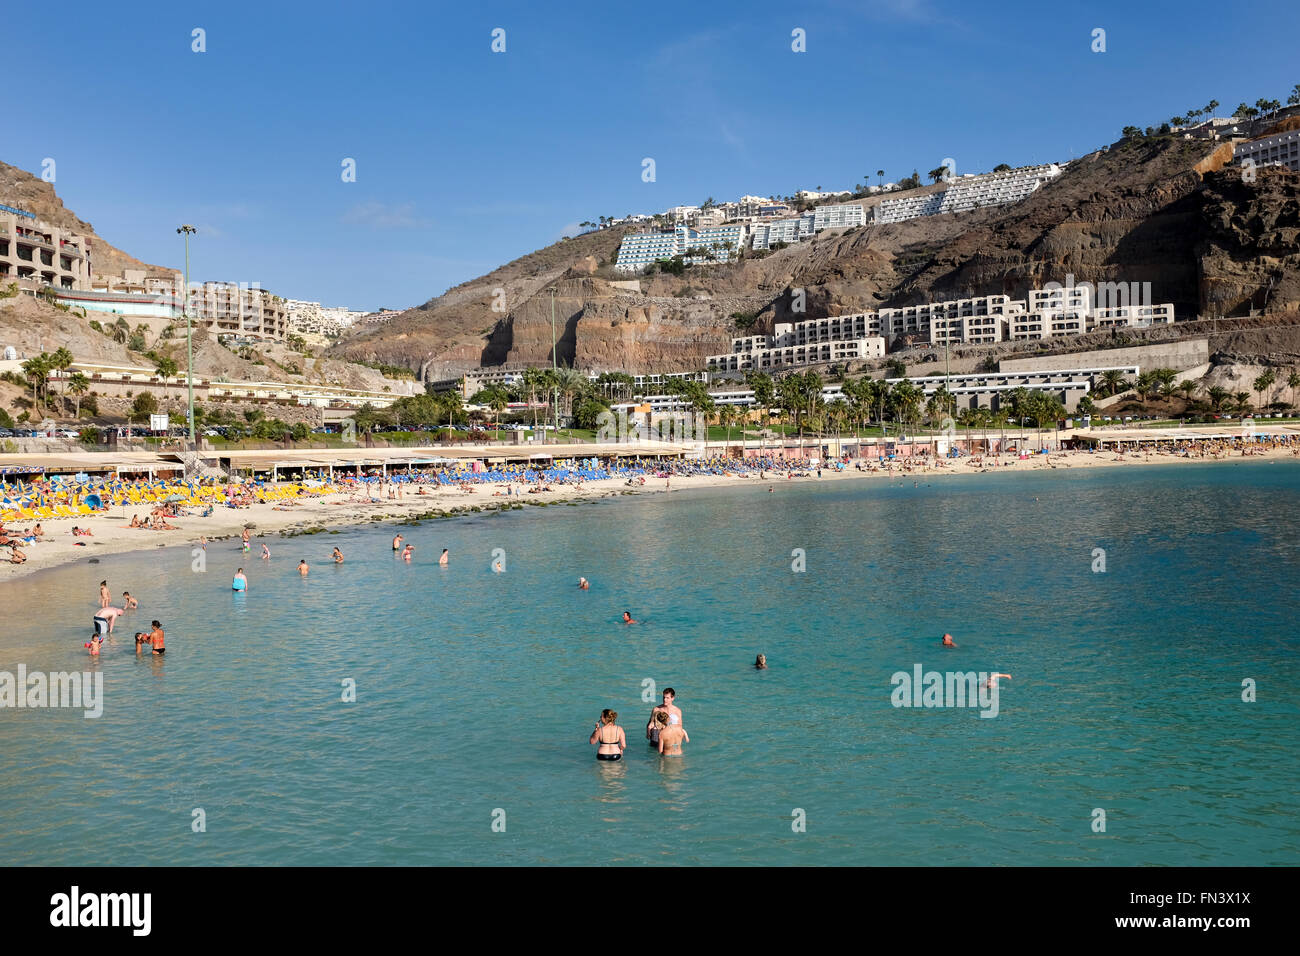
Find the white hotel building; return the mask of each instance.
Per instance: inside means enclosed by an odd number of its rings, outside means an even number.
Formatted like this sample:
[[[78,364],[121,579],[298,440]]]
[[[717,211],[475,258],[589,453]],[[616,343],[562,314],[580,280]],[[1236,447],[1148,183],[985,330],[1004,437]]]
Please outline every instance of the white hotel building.
[[[1002,294],[862,312],[774,325],[773,336],[758,335],[733,339],[731,353],[706,357],[707,368],[714,372],[735,372],[883,357],[887,341],[906,335],[925,336],[932,345],[969,344],[992,344],[1008,340],[1034,340],[1121,327],[1139,328],[1175,322],[1172,303],[1146,305],[1139,303],[1094,309],[1092,287],[1086,283],[1059,288],[1030,290],[1027,300],[1014,300]]]
[[[812,211],[793,218],[778,219],[754,224],[752,248],[757,250],[768,249],[779,243],[792,244],[805,239],[825,229],[848,228],[866,225],[866,212],[862,205],[855,203],[818,206]]]
[[[882,224],[898,222],[929,215],[964,212],[981,207],[1014,203],[1028,196],[1045,183],[1059,176],[1063,167],[1054,163],[1020,168],[998,173],[968,174],[954,178],[948,182],[945,189],[931,194],[882,200],[875,210],[875,221]]]
[[[1256,166],[1281,165],[1295,172],[1300,172],[1300,130],[1293,130],[1234,145],[1234,160],[1240,166],[1245,166],[1248,160]]]
[[[655,232],[625,236],[620,245],[616,269],[625,272],[636,272],[657,261],[682,256],[687,264],[700,264],[730,260],[736,256],[748,237],[748,226],[740,223],[697,229],[679,225],[673,232]],[[693,251],[703,251],[698,255],[689,255]]]

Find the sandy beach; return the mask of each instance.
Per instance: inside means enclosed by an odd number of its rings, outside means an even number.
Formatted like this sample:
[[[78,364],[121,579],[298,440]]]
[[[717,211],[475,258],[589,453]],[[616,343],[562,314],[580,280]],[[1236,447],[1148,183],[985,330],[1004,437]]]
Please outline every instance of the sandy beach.
[[[806,477],[787,478],[784,473],[772,473],[764,480],[755,475],[673,476],[665,489],[665,479],[648,477],[645,484],[626,485],[621,478],[584,482],[580,485],[554,484],[548,492],[528,493],[517,484],[514,495],[506,496],[504,484],[476,484],[470,492],[454,487],[423,486],[427,494],[415,494],[417,486],[404,490],[403,498],[371,497],[355,488],[288,505],[256,504],[240,509],[221,508],[208,517],[189,516],[172,519],[175,530],[156,531],[129,527],[132,510],[118,507],[93,517],[44,520],[45,539],[25,548],[26,564],[0,564],[0,582],[73,562],[123,552],[198,543],[202,536],[212,541],[238,535],[247,524],[255,541],[260,537],[298,534],[309,530],[384,521],[398,522],[434,511],[455,512],[515,505],[529,507],[609,497],[669,494],[742,483],[768,484],[776,489],[791,481],[902,480],[947,480],[975,474],[1007,474],[1148,465],[1192,465],[1214,461],[1249,462],[1297,460],[1294,449],[1280,448],[1192,458],[1168,453],[1120,454],[1109,452],[1066,451],[1020,459],[1011,455],[977,465],[975,459],[942,460],[918,459],[916,465],[895,464],[891,470],[867,470],[877,462],[863,459],[861,471],[851,463],[845,469],[824,468],[819,478],[814,470]],[[70,533],[73,525],[92,528],[93,537],[75,537]],[[11,527],[29,527],[29,523],[10,523]],[[254,544],[252,551],[255,558],[261,549]]]

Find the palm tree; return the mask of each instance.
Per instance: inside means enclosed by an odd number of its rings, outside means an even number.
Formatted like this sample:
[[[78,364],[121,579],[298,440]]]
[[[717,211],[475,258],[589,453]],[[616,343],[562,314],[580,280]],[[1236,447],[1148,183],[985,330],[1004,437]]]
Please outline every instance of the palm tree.
[[[1230,396],[1230,394],[1227,389],[1220,386],[1212,386],[1206,389],[1206,394],[1210,402],[1212,407],[1216,412],[1220,410],[1224,403]]]
[[[448,429],[453,424],[454,416],[462,411],[463,403],[461,393],[455,389],[439,394],[436,399],[439,406],[448,413]]]
[[[537,430],[537,411],[535,400],[538,393],[546,391],[546,376],[544,370],[529,366],[523,373],[522,388],[533,414],[533,431]]]
[[[79,418],[81,398],[89,389],[90,384],[90,380],[84,373],[76,372],[70,378],[67,385],[67,391],[75,396],[75,413],[74,417]]]
[[[1287,387],[1291,390],[1292,398],[1291,405],[1296,406],[1296,391],[1300,386],[1300,371],[1292,370],[1289,375],[1287,381]]]
[[[494,385],[486,389],[487,395],[487,405],[496,415],[496,426],[495,431],[500,432],[500,412],[506,408],[508,404],[508,395],[505,390],[498,385]]]
[[[1258,398],[1258,406],[1261,410],[1264,408],[1263,393],[1271,387],[1275,381],[1275,374],[1272,369],[1269,369],[1254,379],[1253,386]]]
[[[878,169],[877,174],[881,188],[883,188],[883,183],[884,169]]]
[[[1251,407],[1249,403],[1249,391],[1241,391],[1234,393],[1237,409],[1243,413],[1249,411]]]
[[[43,353],[25,361],[21,366],[33,389],[33,406],[39,406],[41,402],[41,396],[48,386],[48,380],[51,369],[51,356],[47,353]]]
[[[1184,393],[1184,399],[1190,402],[1192,398],[1193,393],[1197,390],[1198,386],[1194,380],[1188,379],[1178,384],[1178,388]]]
[[[1205,113],[1213,118],[1214,112],[1220,104],[1218,100],[1212,99],[1207,105],[1205,109]]]
[[[719,423],[725,427],[726,431],[726,445],[730,447],[730,431],[733,424],[735,423],[737,415],[737,409],[731,405],[727,405],[722,407],[719,413]]]
[[[51,370],[56,370],[60,372],[66,372],[74,362],[73,354],[65,347],[61,346],[51,355],[50,364]]]

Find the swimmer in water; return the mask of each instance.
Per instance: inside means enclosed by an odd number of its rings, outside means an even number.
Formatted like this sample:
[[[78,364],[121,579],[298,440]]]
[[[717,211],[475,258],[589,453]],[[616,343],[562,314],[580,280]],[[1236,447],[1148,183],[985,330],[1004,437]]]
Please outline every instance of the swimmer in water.
[[[126,610],[134,609],[138,608],[138,601],[127,592],[123,592],[123,608]]]
[[[444,548],[441,554],[438,562],[440,566],[444,566],[444,567],[448,565],[448,549]]]
[[[401,543],[403,540],[403,536],[399,534],[394,537],[392,544],[392,549],[395,553],[401,549]]]
[[[247,589],[248,583],[242,568],[239,568],[234,576],[232,580],[232,590],[237,591],[243,591]]]
[[[624,730],[616,724],[617,712],[605,708],[588,742],[598,745],[597,760],[614,761],[620,760],[626,747],[626,738]]]
[[[332,554],[334,563],[339,564],[344,563],[344,557],[339,548],[335,547]]]
[[[957,647],[950,633],[944,633],[942,640],[942,646],[947,647]]]
[[[262,544],[262,553],[261,558],[267,561],[270,557],[269,549],[266,544]]]
[[[413,546],[407,544],[401,555],[404,561],[410,563],[413,553]]]
[[[757,669],[767,669],[767,663],[766,656],[760,652],[756,658],[754,666]]]
[[[309,572],[309,566],[303,558],[297,567],[298,573],[302,576],[306,576]]]
[[[87,645],[90,656],[99,656],[103,640],[103,636],[95,635]]]
[[[580,577],[579,582],[577,586],[580,589],[585,590],[589,590],[589,584],[588,580],[584,577]]]
[[[991,689],[999,687],[998,682],[1001,677],[1010,681],[1013,677],[1009,674],[1001,673],[993,673],[987,680],[985,686]]]
[[[625,610],[623,613],[623,623],[628,624],[634,624],[638,622],[631,617],[630,612]]]

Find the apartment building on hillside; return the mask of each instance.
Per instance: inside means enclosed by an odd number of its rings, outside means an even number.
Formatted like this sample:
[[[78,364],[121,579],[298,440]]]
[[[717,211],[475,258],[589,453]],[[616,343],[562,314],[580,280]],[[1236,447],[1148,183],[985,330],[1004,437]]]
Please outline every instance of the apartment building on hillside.
[[[33,285],[69,290],[83,290],[90,288],[92,243],[91,238],[43,222],[30,212],[6,205],[0,205],[0,283],[24,280]]]

